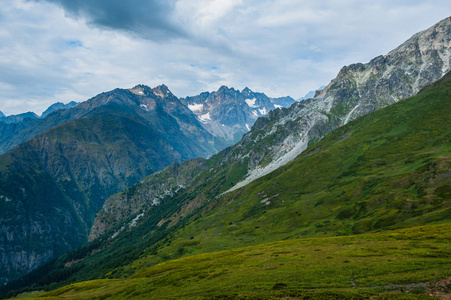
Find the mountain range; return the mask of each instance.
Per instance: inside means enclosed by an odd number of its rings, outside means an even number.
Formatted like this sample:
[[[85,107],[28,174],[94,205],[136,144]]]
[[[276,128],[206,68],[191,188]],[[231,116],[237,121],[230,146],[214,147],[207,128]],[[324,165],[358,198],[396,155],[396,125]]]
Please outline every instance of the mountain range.
[[[208,131],[215,136],[223,138],[231,145],[239,141],[243,135],[249,131],[258,118],[265,115],[276,108],[288,107],[296,101],[292,97],[270,98],[265,95],[266,94],[253,92],[248,87],[240,91],[222,85],[217,92],[204,92],[197,96],[182,98],[181,101],[192,110],[199,120]]]
[[[178,99],[164,85],[153,89],[141,85],[128,90],[115,90],[98,96],[71,109],[50,114],[54,119],[45,123],[49,130],[30,139],[21,134],[26,141],[0,157],[0,186],[3,239],[1,243],[4,282],[29,271],[44,261],[83,243],[89,235],[90,242],[5,287],[2,291],[51,289],[76,281],[105,278],[110,279],[65,288],[48,296],[72,295],[73,291],[91,291],[107,286],[115,278],[128,278],[116,282],[116,291],[106,289],[99,294],[118,298],[130,296],[126,282],[143,282],[159,268],[151,265],[186,256],[296,238],[360,234],[376,230],[396,229],[449,221],[450,153],[450,74],[450,57],[451,17],[412,37],[386,55],[377,57],[365,64],[359,63],[344,67],[335,78],[312,98],[293,103],[289,108],[268,109],[282,103],[246,88],[242,91],[222,87],[216,92]],[[133,297],[154,296],[151,291],[170,285],[167,280]],[[159,166],[153,167],[156,149],[165,149]],[[229,287],[224,285],[216,296],[224,296]],[[143,179],[144,176],[174,162],[176,163]],[[19,267],[40,261],[28,269]],[[229,147],[233,142],[241,135],[241,140]]]
[[[310,145],[317,143],[323,136],[356,118],[416,94],[425,85],[441,78],[450,68],[449,59],[450,55],[451,19],[447,18],[428,29],[415,35],[410,39],[384,56],[380,56],[365,64],[358,63],[342,68],[337,77],[313,98],[294,103],[289,109],[272,110],[267,116],[258,119],[250,132],[244,135],[241,141],[212,158],[215,162],[215,177],[220,178],[221,184],[215,183],[211,197],[216,197],[241,188],[253,181],[276,170],[294,159]],[[113,200],[107,199],[97,218],[91,231],[91,238],[98,236],[96,232],[103,233],[119,220],[123,220],[147,206],[148,202],[130,197],[119,197]],[[149,194],[148,200],[159,197],[178,189],[177,185],[166,185],[166,189]],[[196,187],[194,181],[179,178],[174,181],[185,188]],[[122,207],[126,201],[129,214],[115,208]],[[200,164],[199,174],[204,171],[205,164]],[[204,199],[210,198],[204,195]]]
[[[128,90],[118,89],[99,95],[83,103],[56,104],[51,106],[40,119],[25,119],[21,122],[4,124],[4,128],[16,128],[13,135],[4,134],[2,138],[6,145],[13,148],[0,157],[0,195],[6,200],[1,204],[2,214],[0,221],[5,236],[0,240],[0,277],[3,282],[16,278],[33,269],[50,259],[58,256],[86,242],[95,216],[107,197],[128,187],[144,177],[173,163],[197,157],[209,157],[232,143],[209,132],[195,114],[163,85],[152,89],[142,84]],[[209,106],[218,111],[228,103],[224,102]],[[233,126],[235,120],[230,117],[228,125]],[[267,97],[263,94],[257,94],[261,97]]]
[[[89,299],[103,296],[111,299],[177,297],[270,299],[274,297],[307,297],[314,299],[365,299],[392,292],[394,283],[415,300],[415,293],[447,291],[439,286],[449,275],[449,252],[450,174],[451,72],[445,78],[421,91],[418,95],[362,117],[334,131],[288,164],[243,188],[218,197],[218,191],[211,191],[223,183],[215,159],[190,161],[191,166],[197,165],[198,174],[193,187],[183,188],[153,204],[116,226],[106,234],[15,282],[16,287],[33,284],[33,289],[54,289],[58,284],[90,279],[98,279],[65,286],[40,297],[80,297]],[[182,163],[168,168],[121,193],[122,197],[131,199],[145,195],[149,188],[171,173],[193,176],[192,169]],[[396,299],[398,294],[387,294],[385,299]]]

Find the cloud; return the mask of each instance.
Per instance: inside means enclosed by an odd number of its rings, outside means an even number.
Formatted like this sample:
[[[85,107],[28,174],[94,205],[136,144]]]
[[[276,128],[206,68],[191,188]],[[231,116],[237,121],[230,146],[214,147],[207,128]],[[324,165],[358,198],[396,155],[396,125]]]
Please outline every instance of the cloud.
[[[223,84],[240,89],[246,87],[275,96],[289,95],[298,98],[333,79],[342,66],[357,62],[366,62],[376,56],[387,53],[416,33],[447,17],[451,7],[449,0],[422,1],[410,0],[383,0],[370,2],[358,0],[321,0],[317,1],[297,0],[175,0],[164,1],[147,0],[0,0],[8,4],[0,6],[0,110],[7,114],[31,110],[40,113],[54,102],[84,101],[97,94],[117,87],[128,88],[140,83],[154,86],[165,83],[179,98],[217,89]]]
[[[91,25],[111,30],[122,30],[135,33],[145,38],[160,40],[164,40],[176,37],[181,37],[186,34],[183,29],[173,20],[171,14],[176,1],[168,0],[163,1],[155,0],[107,0],[32,0],[39,2],[44,1],[58,5],[64,9],[68,17],[76,19],[82,19]]]

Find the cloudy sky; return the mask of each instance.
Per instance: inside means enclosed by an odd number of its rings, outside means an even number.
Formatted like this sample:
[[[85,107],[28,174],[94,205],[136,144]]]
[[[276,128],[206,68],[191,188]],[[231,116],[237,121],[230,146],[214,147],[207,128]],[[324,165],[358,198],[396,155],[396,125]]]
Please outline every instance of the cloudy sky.
[[[366,62],[378,55],[385,54],[416,33],[451,15],[451,1],[382,0],[376,1],[354,0],[195,0],[0,0],[0,110],[7,115],[28,111],[40,113],[54,102],[84,101],[99,93],[119,87],[129,88],[142,83],[152,87],[165,83],[176,96],[182,97],[215,90],[224,85],[241,89],[247,86],[253,90],[263,92],[270,96],[290,96],[298,98],[333,79],[342,66],[357,62]]]

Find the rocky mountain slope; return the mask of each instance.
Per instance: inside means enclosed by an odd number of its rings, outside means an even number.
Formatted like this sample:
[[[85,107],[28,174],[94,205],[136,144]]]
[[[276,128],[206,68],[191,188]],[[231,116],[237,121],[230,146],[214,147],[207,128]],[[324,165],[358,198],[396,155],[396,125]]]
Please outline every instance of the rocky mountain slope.
[[[204,92],[197,96],[183,98],[180,100],[194,112],[199,120],[210,133],[216,136],[227,140],[231,145],[239,141],[243,135],[249,131],[259,116],[265,115],[275,108],[288,107],[296,101],[290,97],[270,98],[264,94],[251,91],[248,87],[240,91],[222,85],[217,92]]]
[[[228,179],[220,189],[221,193],[233,191],[277,169],[295,158],[312,144],[318,141],[326,134],[356,118],[417,93],[421,87],[442,77],[444,71],[450,70],[451,18],[447,18],[427,30],[419,33],[385,56],[380,56],[365,64],[354,64],[343,68],[334,80],[314,98],[295,103],[288,109],[280,109],[272,111],[266,116],[258,119],[250,132],[244,135],[241,141],[214,158],[216,162],[218,173]],[[111,208],[107,205],[119,206],[108,200],[100,212],[103,218],[97,218],[92,229],[93,238],[120,219],[123,213]],[[134,209],[124,215],[124,217],[138,210],[141,204],[130,204]],[[209,94],[204,94],[204,98],[208,98]]]
[[[315,142],[327,133],[343,125],[356,118],[416,94],[422,87],[439,79],[450,70],[451,48],[451,18],[446,18],[430,28],[415,35],[407,41],[386,55],[377,57],[366,64],[359,63],[343,67],[335,79],[330,82],[315,98],[297,103],[290,108],[287,112],[280,115],[274,114],[262,119],[259,125],[263,133],[259,136],[249,137],[241,142],[241,145],[247,144],[246,140],[266,140],[268,148],[257,150],[258,154],[253,155],[255,163],[249,164],[247,177],[234,188],[238,188],[255,179],[269,173],[292,159],[305,150],[310,141]]]
[[[65,117],[70,120],[52,128],[0,156],[0,265],[0,280],[5,282],[23,275],[46,261],[80,245],[86,241],[96,212],[101,208],[106,197],[127,187],[144,177],[173,163],[197,157],[207,157],[226,146],[205,130],[190,111],[164,85],[153,89],[145,86],[137,86],[129,90],[117,89],[97,96],[71,109],[52,113],[46,119]]]
[[[436,223],[449,222],[450,203],[451,131],[451,74],[415,96],[362,117],[334,131],[289,163],[264,177],[254,181],[242,188],[224,194],[240,177],[241,169],[245,164],[236,159],[227,164],[221,162],[226,157],[233,154],[234,150],[230,148],[208,159],[199,159],[172,166],[147,178],[112,198],[119,210],[125,211],[135,209],[129,204],[145,202],[138,211],[106,230],[105,234],[75,251],[11,284],[10,289],[33,285],[34,289],[53,288],[62,283],[99,278],[125,278],[160,262],[191,255],[296,238],[317,237],[357,234]],[[291,265],[291,259],[298,261],[300,257],[286,257],[285,264]],[[182,278],[198,282],[203,278],[186,276]],[[86,289],[97,288],[97,283],[83,285]],[[418,251],[418,244],[414,245],[409,255]],[[418,268],[409,264],[409,272],[415,272]],[[128,279],[117,286],[121,291]],[[74,286],[68,286],[63,292],[72,291]],[[435,273],[427,276],[427,280],[436,277]],[[447,252],[439,252],[436,257],[442,257]],[[447,239],[443,236],[433,236],[439,240]],[[353,252],[353,262],[359,256]],[[403,273],[407,279],[413,276]],[[165,262],[159,266],[172,265]]]

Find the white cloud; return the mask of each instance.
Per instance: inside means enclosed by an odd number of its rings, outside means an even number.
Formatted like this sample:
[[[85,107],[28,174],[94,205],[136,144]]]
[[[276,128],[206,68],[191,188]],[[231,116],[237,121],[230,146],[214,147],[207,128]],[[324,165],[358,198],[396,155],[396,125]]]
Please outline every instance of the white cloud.
[[[163,5],[156,1],[130,0],[125,7],[120,0],[115,0],[113,5],[98,3],[91,7],[89,0],[70,1],[66,0],[0,0],[0,43],[0,111],[10,114],[31,110],[39,113],[54,102],[83,101],[101,92],[119,87],[128,88],[140,83],[153,86],[165,83],[179,97],[194,95],[206,90],[213,91],[223,84],[241,89],[247,86],[256,91],[262,91],[271,96],[289,95],[297,99],[307,92],[329,82],[343,65],[367,61],[396,47],[415,33],[428,27],[446,17],[451,8],[450,1],[439,0],[432,2],[399,0],[370,2],[357,0],[332,1],[270,0],[202,0],[196,1],[186,0],[170,1]],[[119,13],[125,9],[124,16],[137,16],[130,24]],[[103,15],[96,15],[99,10]]]

